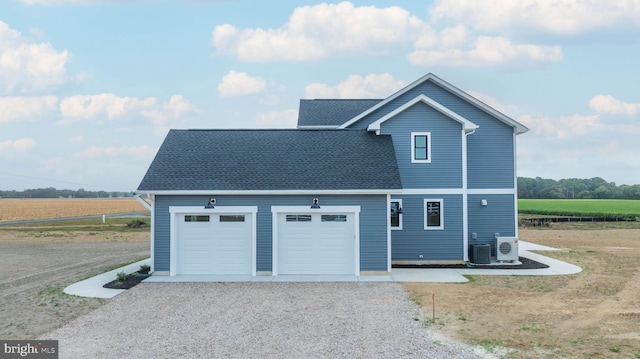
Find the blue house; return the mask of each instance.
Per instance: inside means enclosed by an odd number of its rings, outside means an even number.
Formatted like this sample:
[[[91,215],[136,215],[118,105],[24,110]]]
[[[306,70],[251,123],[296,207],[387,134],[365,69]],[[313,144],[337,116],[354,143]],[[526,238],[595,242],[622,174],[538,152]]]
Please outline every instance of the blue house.
[[[170,130],[139,186],[137,194],[151,197],[152,232],[151,237],[152,268],[155,275],[208,274],[275,275],[298,274],[379,274],[389,272],[394,264],[438,264],[465,263],[470,260],[470,245],[482,245],[500,260],[500,238],[517,240],[516,136],[528,130],[524,126],[432,74],[428,74],[388,97],[378,100],[301,100],[297,130]]]

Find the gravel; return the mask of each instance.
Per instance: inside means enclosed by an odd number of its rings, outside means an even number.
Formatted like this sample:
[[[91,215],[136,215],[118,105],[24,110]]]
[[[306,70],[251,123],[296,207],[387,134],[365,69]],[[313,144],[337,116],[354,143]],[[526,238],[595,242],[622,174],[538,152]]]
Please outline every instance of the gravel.
[[[60,358],[332,358],[477,358],[481,353],[475,348],[451,341],[433,337],[417,307],[408,298],[407,292],[398,283],[253,283],[143,283],[110,300],[102,307],[40,338],[59,340]]]

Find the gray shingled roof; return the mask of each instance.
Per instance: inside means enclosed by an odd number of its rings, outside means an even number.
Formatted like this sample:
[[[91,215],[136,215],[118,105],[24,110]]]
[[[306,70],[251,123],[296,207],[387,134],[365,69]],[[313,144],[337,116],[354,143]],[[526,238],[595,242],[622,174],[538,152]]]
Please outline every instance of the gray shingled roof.
[[[381,99],[319,99],[309,100],[301,99],[300,103],[298,119],[298,126],[339,126],[382,101]]]
[[[391,136],[370,134],[363,130],[171,130],[168,134],[138,188],[139,191],[221,190],[314,190],[401,189],[401,183]]]

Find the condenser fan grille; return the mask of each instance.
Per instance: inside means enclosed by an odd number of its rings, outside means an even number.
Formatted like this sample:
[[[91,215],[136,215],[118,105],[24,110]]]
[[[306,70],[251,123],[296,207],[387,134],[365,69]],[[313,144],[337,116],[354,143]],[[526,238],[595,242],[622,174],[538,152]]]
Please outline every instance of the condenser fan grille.
[[[502,254],[507,255],[512,252],[512,244],[508,242],[502,242],[499,247],[499,250]]]

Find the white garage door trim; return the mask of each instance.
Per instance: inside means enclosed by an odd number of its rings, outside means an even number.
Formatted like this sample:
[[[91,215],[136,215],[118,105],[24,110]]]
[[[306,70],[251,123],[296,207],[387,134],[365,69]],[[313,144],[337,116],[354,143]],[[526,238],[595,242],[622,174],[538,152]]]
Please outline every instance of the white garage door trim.
[[[177,240],[178,236],[177,229],[177,222],[180,216],[186,214],[191,214],[195,215],[202,214],[251,214],[252,225],[252,243],[251,247],[252,253],[252,275],[256,276],[256,252],[257,234],[256,227],[258,206],[217,206],[212,209],[206,209],[202,206],[169,206],[170,218],[170,276],[177,276],[178,262],[177,250],[178,246]]]
[[[353,214],[354,220],[354,275],[358,276],[360,272],[360,241],[359,220],[360,206],[323,206],[317,209],[311,209],[310,206],[271,206],[272,218],[272,275],[278,275],[278,219],[280,214],[346,214]]]

